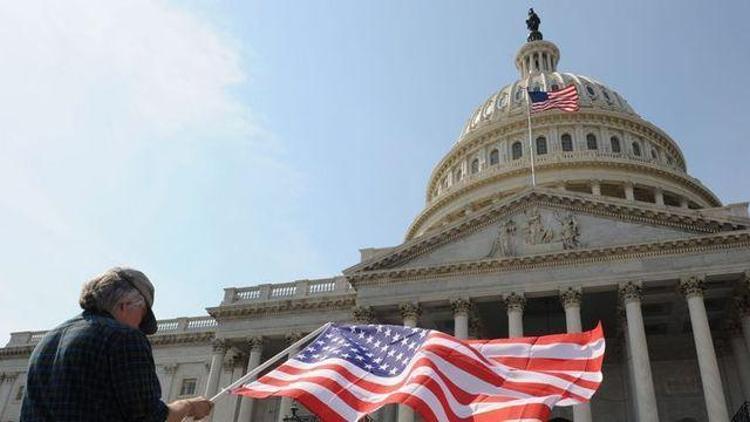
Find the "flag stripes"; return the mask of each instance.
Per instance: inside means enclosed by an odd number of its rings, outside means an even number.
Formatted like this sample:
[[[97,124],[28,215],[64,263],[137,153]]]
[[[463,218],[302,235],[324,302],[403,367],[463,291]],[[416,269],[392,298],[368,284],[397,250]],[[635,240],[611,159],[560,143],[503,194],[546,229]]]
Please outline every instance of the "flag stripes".
[[[560,90],[547,92],[541,91],[529,91],[529,96],[531,103],[530,112],[533,113],[551,109],[559,109],[570,112],[579,111],[579,96],[575,85],[571,84]]]
[[[489,421],[504,420],[531,421],[546,420],[553,406],[586,402],[592,397],[602,380],[601,369],[605,345],[601,325],[586,333],[501,340],[462,341],[436,331],[386,326],[356,326],[332,325],[305,350],[276,369],[257,380],[239,387],[232,393],[258,398],[273,396],[286,396],[294,398],[325,421],[355,421],[388,403],[399,403],[411,406],[427,421]],[[393,362],[402,363],[406,361],[396,372],[388,368]],[[385,337],[386,330],[391,330],[391,337]],[[368,369],[373,363],[380,367]]]

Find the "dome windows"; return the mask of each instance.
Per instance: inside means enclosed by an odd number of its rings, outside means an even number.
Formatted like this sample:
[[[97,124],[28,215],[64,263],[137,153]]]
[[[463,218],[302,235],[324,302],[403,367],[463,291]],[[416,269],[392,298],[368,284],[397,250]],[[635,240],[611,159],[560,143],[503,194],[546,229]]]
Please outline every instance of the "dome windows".
[[[499,164],[499,150],[497,149],[493,149],[490,154],[490,165],[495,165]]]
[[[515,142],[516,143],[513,143],[511,148],[512,156],[512,160],[516,160],[522,157],[522,146],[521,142]]]
[[[598,149],[597,140],[596,136],[592,133],[588,133],[586,137],[587,149],[590,150],[596,150]]]
[[[564,133],[561,137],[561,143],[562,151],[569,152],[569,151],[573,151],[573,145],[572,138],[570,134]]]
[[[539,155],[546,155],[547,153],[547,141],[545,137],[544,136],[540,136],[536,138],[536,153]]]
[[[596,92],[595,91],[591,85],[586,85],[586,90],[590,97],[594,98],[596,96]]]
[[[463,172],[461,168],[460,167],[455,169],[453,175],[454,179],[454,183],[457,182],[461,181],[463,177]]]
[[[641,150],[640,146],[637,142],[633,142],[632,145],[632,147],[633,155],[639,157],[641,156]]]
[[[615,136],[610,137],[611,151],[614,153],[621,153],[621,149],[620,140]]]
[[[470,167],[471,174],[476,174],[479,170],[479,160],[480,159],[476,158],[472,160]]]
[[[555,91],[559,90],[559,85],[557,83],[553,83],[552,85],[551,83],[551,91]]]
[[[505,92],[503,92],[499,97],[496,103],[496,107],[498,108],[502,108],[503,107],[507,104],[508,100],[508,94]]]

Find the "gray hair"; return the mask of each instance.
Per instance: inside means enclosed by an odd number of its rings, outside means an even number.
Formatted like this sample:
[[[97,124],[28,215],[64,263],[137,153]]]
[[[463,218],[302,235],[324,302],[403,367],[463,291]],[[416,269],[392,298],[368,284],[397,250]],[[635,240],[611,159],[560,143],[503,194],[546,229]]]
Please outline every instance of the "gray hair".
[[[117,305],[122,302],[130,302],[145,305],[146,303],[144,298],[134,286],[124,278],[121,272],[123,269],[119,267],[115,267],[91,279],[83,285],[79,301],[81,308],[88,311],[113,313]]]

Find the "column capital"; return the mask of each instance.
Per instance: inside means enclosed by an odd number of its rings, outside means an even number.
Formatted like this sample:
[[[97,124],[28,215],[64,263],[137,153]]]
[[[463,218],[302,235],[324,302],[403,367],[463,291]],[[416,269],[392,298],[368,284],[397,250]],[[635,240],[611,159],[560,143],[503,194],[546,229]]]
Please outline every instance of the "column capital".
[[[582,300],[582,289],[578,287],[579,288],[567,287],[569,288],[559,290],[559,294],[560,300],[564,308],[573,307],[580,307]]]
[[[642,297],[642,282],[638,281],[629,281],[624,283],[619,286],[618,292],[621,299],[624,304],[635,302],[640,302]]]
[[[212,349],[214,353],[224,353],[228,350],[230,346],[229,342],[225,339],[214,339],[211,344],[212,345]]]
[[[515,292],[511,292],[503,297],[503,301],[508,311],[518,311],[523,312],[526,304],[526,299],[523,293],[520,294]]]
[[[262,350],[265,343],[265,338],[262,336],[252,336],[254,337],[249,337],[247,340],[247,344],[251,352],[254,351],[260,351]]]
[[[705,276],[701,275],[688,275],[680,278],[679,289],[682,295],[689,299],[689,298],[694,297],[703,297],[704,292],[705,288]]]
[[[372,307],[368,306],[356,306],[352,308],[353,323],[354,322],[357,324],[369,324],[375,321],[375,315]]]
[[[285,334],[285,340],[288,346],[298,341],[304,337],[305,335],[304,333],[296,331],[292,331],[294,332],[289,332]]]
[[[462,314],[468,316],[472,308],[472,304],[469,299],[465,298],[457,298],[450,301],[451,308],[454,315],[458,315]]]
[[[403,320],[410,319],[418,319],[422,312],[421,306],[417,303],[408,302],[400,304],[399,309]]]

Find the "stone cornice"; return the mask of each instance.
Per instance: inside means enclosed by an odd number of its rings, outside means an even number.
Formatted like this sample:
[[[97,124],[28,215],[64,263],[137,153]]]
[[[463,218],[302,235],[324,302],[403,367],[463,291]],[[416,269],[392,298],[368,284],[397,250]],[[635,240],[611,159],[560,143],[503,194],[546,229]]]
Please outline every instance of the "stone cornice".
[[[0,359],[6,358],[25,357],[31,354],[36,344],[32,345],[27,345],[11,347],[0,348]]]
[[[214,338],[215,334],[214,332],[203,331],[201,332],[193,332],[169,334],[155,335],[149,337],[151,343],[155,346],[160,346],[174,344],[201,344],[210,345]]]
[[[475,232],[499,220],[507,214],[519,211],[533,205],[540,205],[604,217],[613,217],[619,220],[670,227],[694,233],[707,233],[747,228],[731,221],[699,215],[692,211],[686,211],[626,203],[622,201],[612,201],[601,197],[595,198],[589,195],[582,195],[539,188],[533,188],[517,194],[480,212],[470,215],[437,233],[428,234],[408,241],[385,254],[351,267],[343,272],[351,281],[357,273],[386,269],[412,258],[426,253],[453,240]]]
[[[332,296],[324,296],[313,298],[305,298],[259,302],[243,303],[219,306],[206,309],[209,314],[218,320],[242,318],[249,316],[270,315],[279,315],[292,312],[323,310],[346,310],[348,313],[352,307],[356,305],[356,295],[353,291],[351,294]]]
[[[688,238],[646,243],[614,246],[610,247],[560,251],[561,252],[507,258],[466,261],[433,266],[359,272],[348,275],[350,282],[356,286],[376,284],[385,284],[394,281],[416,280],[420,279],[469,275],[535,269],[550,267],[588,264],[611,261],[697,253],[737,248],[750,248],[750,229],[741,231],[716,233]]]
[[[557,124],[606,124],[614,128],[629,132],[652,140],[679,160],[681,167],[685,170],[685,163],[684,156],[674,140],[663,131],[651,123],[637,116],[632,116],[619,112],[610,112],[601,110],[585,109],[576,113],[566,113],[553,111],[531,117],[534,127]],[[477,130],[466,136],[452,147],[446,155],[434,167],[429,179],[426,194],[426,200],[429,204],[430,194],[440,179],[438,176],[456,164],[457,157],[461,157],[486,143],[491,143],[498,137],[514,134],[527,130],[527,118],[524,114]]]
[[[676,172],[650,162],[620,158],[602,159],[603,153],[593,153],[589,151],[565,153],[574,156],[579,156],[584,159],[549,161],[543,160],[536,164],[537,171],[581,168],[582,169],[598,168],[613,169],[623,169],[641,173],[663,177],[676,183],[692,194],[698,196],[707,203],[716,206],[720,206],[721,202],[712,192],[697,180],[685,173]],[[522,165],[529,160],[519,160],[519,165],[511,167],[502,167],[487,170],[473,177],[467,177],[459,186],[426,206],[414,220],[407,230],[406,239],[411,239],[430,217],[462,196],[499,181],[529,173],[531,168],[527,165]]]

